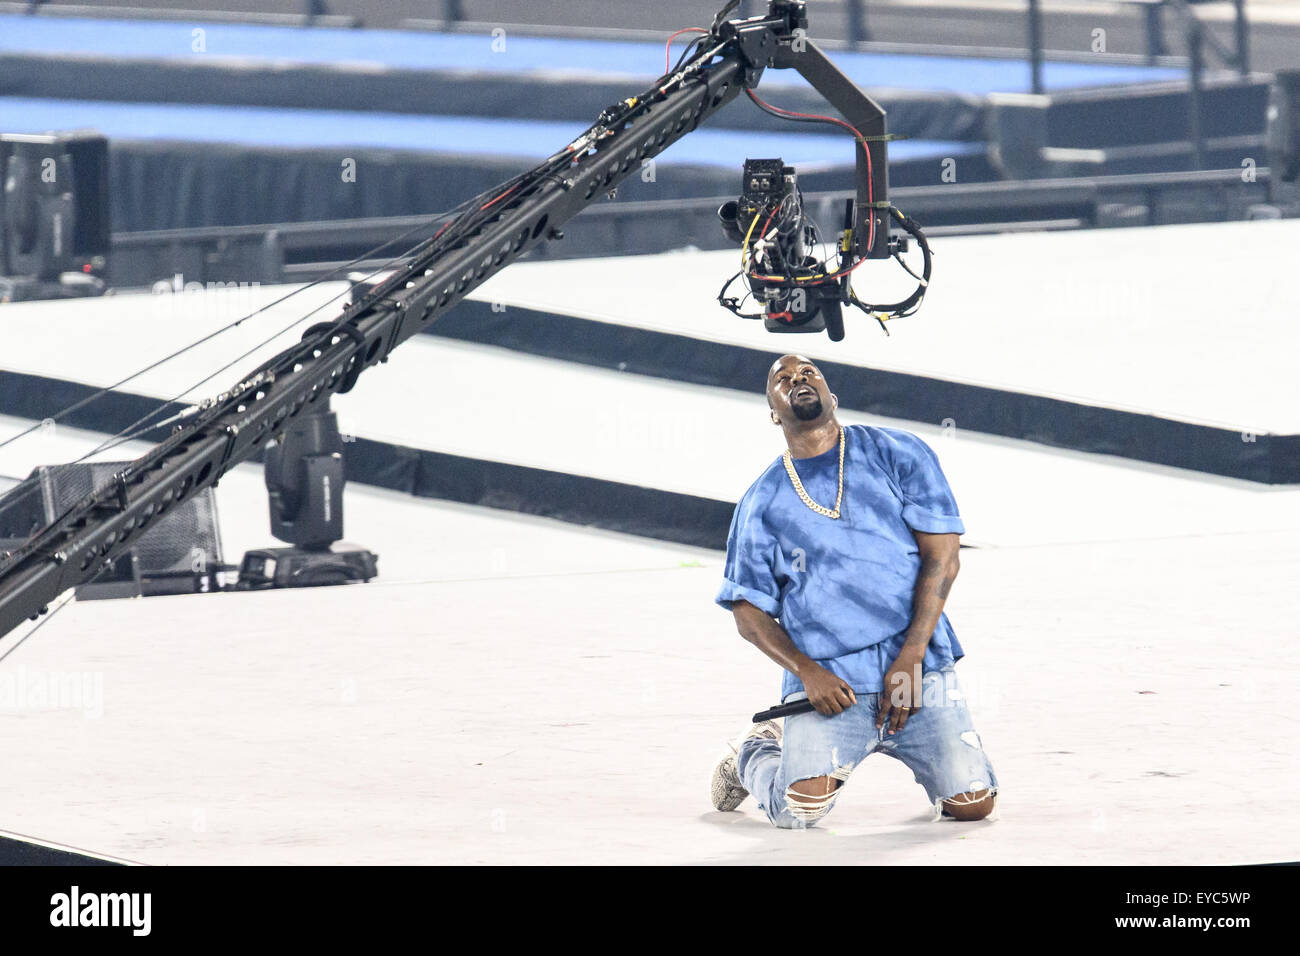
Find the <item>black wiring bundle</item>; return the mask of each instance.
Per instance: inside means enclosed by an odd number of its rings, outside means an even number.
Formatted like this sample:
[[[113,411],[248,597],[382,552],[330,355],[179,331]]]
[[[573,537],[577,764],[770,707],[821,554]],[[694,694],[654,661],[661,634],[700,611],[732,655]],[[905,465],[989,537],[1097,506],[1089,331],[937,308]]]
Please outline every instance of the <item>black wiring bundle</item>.
[[[717,297],[718,303],[740,317],[748,319],[772,318],[768,312],[748,313],[742,311],[744,301],[771,286],[793,288],[836,282],[840,284],[842,303],[855,306],[876,320],[888,335],[888,319],[910,316],[918,310],[927,291],[932,269],[932,253],[920,225],[892,204],[888,206],[889,215],[915,240],[922,254],[920,275],[902,258],[904,243],[890,242],[890,256],[910,275],[917,280],[917,286],[908,297],[893,303],[868,303],[856,294],[849,275],[866,261],[865,256],[852,261],[847,254],[852,247],[851,223],[847,226],[839,244],[839,262],[833,266],[830,258],[818,259],[810,255],[797,263],[786,262],[780,251],[784,245],[781,240],[799,229],[807,229],[808,245],[820,245],[820,230],[814,220],[800,216],[803,206],[802,191],[797,191],[798,203],[787,206],[788,195],[778,206],[773,207],[756,236],[752,233],[761,213],[753,219],[742,245],[742,268],[724,283]],[[872,156],[865,139],[859,130],[843,120],[823,115],[801,113],[772,106],[759,97],[752,88],[746,88],[747,97],[762,111],[785,121],[831,125],[851,132],[864,151],[868,168],[868,191],[870,200]],[[771,263],[769,273],[755,272],[753,251],[760,243],[765,261]],[[727,295],[731,285],[743,275],[748,291],[742,299]],[[867,248],[874,247],[874,232],[868,237]]]

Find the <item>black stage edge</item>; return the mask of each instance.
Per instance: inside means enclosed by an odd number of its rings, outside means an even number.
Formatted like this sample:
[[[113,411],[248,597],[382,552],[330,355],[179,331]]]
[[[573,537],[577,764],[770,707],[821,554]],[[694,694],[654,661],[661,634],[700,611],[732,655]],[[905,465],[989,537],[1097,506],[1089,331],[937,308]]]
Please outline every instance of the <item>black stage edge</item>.
[[[100,867],[125,865],[115,861],[103,859],[71,848],[58,848],[30,842],[21,838],[0,835],[0,866],[39,866],[43,867],[90,866]]]
[[[821,360],[818,364],[835,386],[842,408],[937,425],[950,418],[962,429],[1270,484],[1300,483],[1300,435],[1253,434],[1029,394]],[[622,371],[761,394],[770,363],[778,352],[798,348],[798,338],[775,341],[771,352],[518,307],[494,313],[491,303],[466,300],[428,329],[427,334]],[[875,328],[860,324],[861,334],[870,334]]]
[[[99,389],[77,382],[0,369],[0,414],[43,421],[51,412],[66,408],[90,398]],[[181,403],[162,401],[133,393],[118,391],[90,401],[85,406],[67,414],[55,424],[112,434],[128,429],[145,416],[155,412],[154,420],[164,420],[187,407]],[[156,429],[141,436],[142,440],[159,441],[166,437],[168,430]]]
[[[442,453],[357,438],[345,446],[346,480],[405,492],[421,497],[459,502],[556,519],[565,522],[724,551],[735,503],[583,476]]]
[[[116,233],[173,229],[359,219],[441,213],[531,167],[536,157],[458,153],[431,142],[428,151],[364,146],[295,148],[232,144],[116,139],[109,144],[110,219]],[[744,156],[736,155],[734,167],[661,162],[651,183],[632,175],[617,188],[618,201],[665,201],[729,195],[735,191]],[[934,185],[940,181],[943,159],[938,155],[889,162],[890,183],[896,186]],[[838,190],[853,181],[852,152],[844,150],[845,164],[811,169],[799,177],[806,192]],[[991,182],[997,175],[987,156],[979,151],[961,154],[962,182]],[[342,180],[343,161],[354,163],[355,181]]]
[[[457,502],[557,519],[564,522],[723,551],[735,503],[553,471],[442,453],[358,438],[345,443],[345,479],[423,497]],[[0,370],[0,414],[36,419],[88,397],[97,390],[84,384]],[[161,403],[147,397],[125,392],[110,392],[61,420],[64,425],[110,434],[123,431]],[[142,434],[139,440],[157,442],[167,436],[166,428]],[[183,406],[171,405],[158,417],[165,418]]]

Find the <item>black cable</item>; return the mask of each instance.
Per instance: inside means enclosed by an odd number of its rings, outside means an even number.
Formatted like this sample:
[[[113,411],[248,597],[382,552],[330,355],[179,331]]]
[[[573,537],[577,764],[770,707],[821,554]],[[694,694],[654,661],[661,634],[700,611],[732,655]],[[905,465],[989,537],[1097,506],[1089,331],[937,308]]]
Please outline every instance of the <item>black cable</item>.
[[[666,79],[677,73],[680,69],[683,63],[694,48],[700,44],[703,40],[709,38],[707,35],[696,35],[686,46],[683,50],[677,61],[669,72],[660,79]]]
[[[429,223],[424,222],[313,279],[306,284],[289,292],[264,306],[194,341],[166,356],[108,386],[99,389],[93,393],[0,442],[2,448],[42,427],[45,421],[57,421],[111,392],[189,351],[238,326],[249,319],[282,303],[292,297],[327,280],[337,272],[359,263],[417,231],[428,227]],[[443,217],[438,215],[433,221]]]
[[[917,274],[902,258],[898,252],[894,252],[892,256],[905,271],[915,279],[922,282],[922,277]]]
[[[52,416],[57,420],[152,369],[200,345],[227,330],[350,267],[428,225],[422,223],[407,232],[328,272],[256,311],[99,391]],[[462,213],[433,237],[394,257],[370,274],[374,275],[402,259],[419,256],[456,242],[491,217],[499,215],[500,210],[480,207]],[[498,201],[518,189],[522,199],[535,186],[555,175],[557,169],[574,162],[575,156],[567,150],[559,152],[537,166],[458,205],[448,215],[453,215],[465,207],[495,193]],[[158,426],[141,427],[161,411],[221,372],[319,311],[318,307],[220,369],[200,380],[172,399],[161,403],[149,413],[78,459],[75,463],[119,445]],[[672,72],[661,78],[664,83],[677,74],[702,41],[716,38],[712,34],[694,38],[682,52]],[[275,356],[251,375],[297,360],[302,350],[297,350],[288,355]],[[335,323],[320,330],[328,335],[346,326],[353,319],[345,312]],[[623,119],[644,111],[649,107],[649,97],[642,97]],[[0,444],[0,448],[42,426],[39,422]],[[382,283],[365,298],[377,300],[387,291]],[[599,121],[588,128],[584,135],[608,131]]]
[[[572,144],[533,168],[458,205],[449,215],[453,215],[464,207],[494,193],[496,197],[475,209],[469,209],[447,223],[432,237],[416,245],[405,253],[391,258],[372,275],[405,257],[409,259],[427,256],[449,246],[453,248],[484,223],[533,193],[560,170],[578,162],[581,151],[575,152]],[[321,337],[345,328],[356,319],[356,314],[390,293],[394,282],[404,280],[404,276],[395,275],[380,283],[358,301],[353,303],[332,325],[323,323],[310,331],[320,333],[309,343],[301,343],[297,349],[289,349],[272,358],[251,374],[250,378],[273,368],[281,368],[299,360]],[[602,140],[619,132],[631,117],[647,111],[664,94],[664,87],[674,78],[666,74],[656,86],[635,100],[628,110],[608,117],[604,114],[573,142],[586,141],[590,147],[597,147]],[[422,224],[361,256],[332,270],[227,327],[232,328],[249,318],[323,281],[328,277],[372,255],[426,225]],[[119,386],[195,347],[227,329],[222,329],[98,392],[72,407],[60,411],[56,417],[61,418]],[[134,437],[133,428],[151,418],[171,403],[163,402],[149,414],[80,459],[117,446]],[[686,62],[703,40],[717,40],[716,32],[688,43],[679,59],[673,77],[699,64],[706,58],[698,52],[691,63]],[[224,412],[229,402],[200,411],[199,426]],[[47,524],[36,536],[63,522],[84,503],[83,498],[53,522]],[[167,453],[175,443],[165,440],[145,456],[151,458]],[[490,208],[517,191],[514,201],[495,209]],[[39,423],[3,443],[0,447],[40,427]],[[697,68],[682,80],[694,78],[706,82]],[[178,399],[218,373],[213,373],[183,392]],[[309,313],[286,328],[291,328],[310,317]],[[705,107],[702,99],[700,111],[695,120],[696,127]],[[150,425],[144,432],[158,425]]]
[[[179,401],[197,388],[258,351],[296,326],[307,320],[326,305],[349,291],[344,290],[303,316],[298,318],[248,350],[193,384],[114,435],[72,463],[76,464],[91,456],[118,446],[158,427],[164,423],[144,424],[160,411]],[[331,335],[345,326],[351,320],[344,316],[332,323],[324,323],[313,331]],[[515,187],[506,182],[507,190],[495,187],[461,204],[476,202],[495,191],[502,196]],[[391,267],[393,259],[367,274],[366,278],[370,278]],[[253,377],[259,372],[268,370],[278,356],[271,359],[247,377]],[[456,234],[460,231],[453,225],[442,235],[435,237],[440,243],[448,234]],[[523,179],[524,173],[515,179]],[[477,212],[487,212],[480,208]]]
[[[499,196],[518,188],[517,200],[527,195],[529,190],[555,174],[556,167],[566,167],[576,160],[577,155],[566,150],[555,154],[546,161],[503,185],[511,187],[502,191],[501,187],[494,187]],[[478,209],[461,215],[448,230],[428,241],[427,248],[418,247],[413,256],[422,255],[459,238],[479,225],[481,221],[498,214],[499,210]],[[636,103],[618,121],[619,127],[633,116],[647,111],[651,104],[649,97],[638,97]],[[590,126],[575,142],[597,133],[617,133],[599,120]],[[714,38],[710,35],[694,39],[687,47],[678,61],[680,65],[700,41]],[[328,331],[332,333],[351,320],[342,316]],[[666,82],[679,71],[680,67],[661,77],[659,83]],[[271,367],[269,362],[256,371],[267,371]],[[381,294],[382,284],[372,295],[378,298]],[[284,361],[291,361],[293,356],[286,356]],[[700,75],[693,78],[704,80]]]
[[[726,20],[728,15],[740,5],[741,0],[728,0],[724,7],[718,12],[712,25],[711,32],[715,34]]]
[[[540,184],[544,180],[556,175],[556,167],[568,166],[575,157],[566,151],[561,151],[539,165],[461,204],[457,209],[484,198],[494,192],[500,198],[513,191],[518,190],[520,194],[515,198],[523,198],[532,186]],[[508,204],[499,208],[487,209],[482,208],[469,210],[461,215],[447,228],[434,237],[417,246],[406,255],[408,259],[429,253],[438,248],[452,244],[486,220],[499,214],[500,209],[508,208]],[[671,74],[667,74],[661,79],[665,80],[676,73],[695,47],[699,45],[702,36],[688,44]],[[330,335],[352,320],[345,315],[340,317],[334,324],[320,331]],[[643,99],[629,111],[628,116],[644,111],[649,104]],[[249,376],[269,370],[272,364],[277,362],[278,357],[274,357]],[[602,124],[598,122],[589,126],[583,135],[588,135],[598,130]],[[177,400],[207,379],[205,378],[172,401]],[[384,293],[378,288],[370,294],[377,299]],[[296,356],[285,356],[280,364],[296,359]],[[128,440],[133,435],[126,435],[122,440]],[[292,324],[304,321],[308,316]],[[134,424],[142,424],[144,418]],[[284,329],[273,337],[283,334]],[[388,267],[387,264],[375,272]],[[158,409],[151,413],[156,414]]]
[[[428,227],[432,223],[495,194],[500,196],[525,183],[534,170],[530,170],[462,202],[447,213],[432,217],[356,258],[332,269],[300,288],[206,336],[111,386],[105,388],[58,413],[56,417],[63,417],[129,380],[161,365],[298,293],[319,283],[335,273],[370,257],[376,252]],[[172,399],[161,402],[147,414],[69,464],[77,464],[92,456],[119,446],[159,426],[155,424],[140,427],[151,418],[201,385],[263,347],[295,326],[305,321],[321,309],[321,305],[295,320],[256,346],[189,387]],[[465,212],[458,220],[454,220],[436,236],[417,244],[413,249],[431,245],[436,240],[440,243],[464,230],[463,219],[477,220],[481,217]],[[407,251],[393,257],[369,273],[367,277],[377,275],[411,253]],[[30,487],[22,498],[5,502],[5,506],[11,506],[39,492],[39,487]],[[0,444],[7,444],[41,427],[40,422]],[[75,510],[75,505],[45,527],[56,523]],[[349,320],[344,314],[333,328],[343,327]],[[326,302],[333,301],[349,291],[344,290]],[[472,213],[492,212],[479,208]],[[276,360],[272,358],[259,372]]]
[[[0,442],[2,448],[42,427],[45,421],[57,421],[138,377],[170,361],[250,319],[327,280],[338,273],[368,259],[385,249],[417,232],[428,228],[440,219],[448,219],[464,208],[490,195],[525,179],[527,172],[465,200],[445,213],[437,214],[346,262],[336,266],[260,308],[192,342],[170,354],[110,385],[99,389],[90,395]],[[392,267],[431,240],[425,240],[413,247],[391,257],[368,275],[372,276]],[[319,306],[293,324],[304,321],[319,310]],[[152,410],[150,417],[167,406],[167,402]]]
[[[850,302],[864,311],[885,313],[894,317],[904,317],[914,313],[927,292],[932,266],[932,254],[927,241],[918,223],[906,216],[896,206],[890,206],[890,213],[908,233],[914,237],[922,251],[923,258],[922,275],[917,277],[911,269],[906,270],[918,280],[918,285],[911,295],[899,302],[886,305],[875,305],[863,301],[855,295],[851,295]]]
[[[183,391],[160,405],[77,460],[73,464],[122,444],[158,427],[161,423],[145,425],[148,420],[210,380],[256,352],[321,310],[326,305],[350,291],[343,290],[306,314],[296,319],[247,351],[191,385]],[[530,170],[458,204],[448,216],[467,206],[471,206],[492,195],[504,196],[524,182],[532,171]],[[464,231],[464,223],[454,219],[452,223],[436,236],[417,244],[414,250],[437,241],[441,244]],[[370,278],[393,267],[400,259],[412,257],[415,253],[410,249],[376,267],[364,277]],[[334,324],[319,330],[333,332],[345,326],[351,320],[342,315]],[[385,244],[390,244],[408,236],[413,231],[429,227],[430,222],[426,221]],[[463,212],[461,218],[480,219],[475,214],[491,211],[481,208]],[[249,377],[267,369],[275,361],[274,357]],[[347,265],[354,264],[362,259],[356,259]],[[369,258],[369,253],[361,258]]]
[[[745,313],[740,310],[746,300],[754,295],[746,283],[746,295],[740,299],[733,297],[727,298],[726,294],[729,287],[743,274],[743,270],[731,276],[723,285],[717,297],[718,303],[731,311],[740,318],[750,320],[766,318],[764,313]]]
[[[850,291],[849,302],[870,314],[876,312],[886,313],[893,317],[905,317],[915,312],[928,289],[928,284],[931,273],[931,251],[918,223],[905,216],[895,206],[890,206],[890,213],[917,242],[923,252],[923,273],[920,277],[905,263],[896,251],[892,256],[918,283],[917,289],[907,298],[891,305],[872,305],[861,300]],[[746,88],[746,94],[755,105],[764,112],[786,121],[822,124],[840,128],[840,124],[828,118],[792,116],[785,115],[767,106],[756,96],[751,88]]]
[[[200,386],[244,360],[310,317],[330,302],[340,296],[336,295],[316,309],[297,319],[203,378],[172,398],[165,401],[130,425],[106,439],[93,449],[69,464],[77,464],[96,454],[109,450],[136,438],[165,424],[161,422],[145,425],[144,423],[169,406],[179,401]],[[338,295],[347,294],[346,290]]]
[[[46,613],[41,620],[37,623],[20,638],[0,655],[0,662],[5,659],[27,640],[50,621],[72,601],[72,596],[70,595],[52,611]]]

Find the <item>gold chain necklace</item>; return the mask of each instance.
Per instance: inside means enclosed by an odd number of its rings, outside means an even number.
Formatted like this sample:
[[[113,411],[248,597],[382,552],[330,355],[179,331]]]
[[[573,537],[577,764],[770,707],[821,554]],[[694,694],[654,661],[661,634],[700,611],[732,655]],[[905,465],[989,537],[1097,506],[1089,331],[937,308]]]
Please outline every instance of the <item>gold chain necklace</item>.
[[[783,457],[786,470],[798,495],[807,507],[818,513],[833,519],[839,519],[843,493],[844,462],[845,448],[845,429],[841,426],[839,430],[840,434],[839,451],[839,480],[838,493],[834,510],[825,508],[813,501],[804,488],[794,467],[789,449],[785,451]]]

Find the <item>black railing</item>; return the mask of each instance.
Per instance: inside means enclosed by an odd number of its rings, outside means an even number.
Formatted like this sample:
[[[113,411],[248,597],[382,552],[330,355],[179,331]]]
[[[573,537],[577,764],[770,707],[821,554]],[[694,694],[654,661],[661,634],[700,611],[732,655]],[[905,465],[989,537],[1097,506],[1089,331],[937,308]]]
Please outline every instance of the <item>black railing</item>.
[[[1174,11],[1182,25],[1189,48],[1189,56],[1195,56],[1193,45],[1201,47],[1202,64],[1204,63],[1203,50],[1207,46],[1224,65],[1236,69],[1243,77],[1249,74],[1248,24],[1244,0],[1232,0],[1235,10],[1233,38],[1233,47],[1229,47],[1215,34],[1206,30],[1203,22],[1194,9],[1194,5],[1217,0],[1161,0],[1150,5],[1158,19],[1161,8],[1168,6]],[[1156,33],[1160,32],[1159,24],[1157,19]]]
[[[1164,0],[1176,13],[1181,21],[1188,50],[1188,136],[1193,148],[1194,169],[1204,169],[1206,164],[1206,146],[1202,123],[1203,85],[1207,46],[1225,66],[1235,67],[1242,77],[1249,75],[1247,40],[1248,33],[1245,14],[1244,0],[1234,0],[1236,11],[1235,30],[1236,50],[1230,50],[1218,36],[1208,30],[1192,8],[1191,0]]]
[[[1034,94],[1040,94],[1044,93],[1043,74],[1042,14],[1040,0],[1028,0],[1028,42],[1029,58],[1031,69],[1031,89]]]
[[[866,0],[843,0],[846,23],[845,35],[850,45],[854,47],[870,42],[872,38],[868,23]],[[448,28],[468,20],[465,8],[464,0],[442,0],[442,21]],[[762,14],[766,9],[766,0],[741,0],[732,16],[736,18],[746,18]]]

